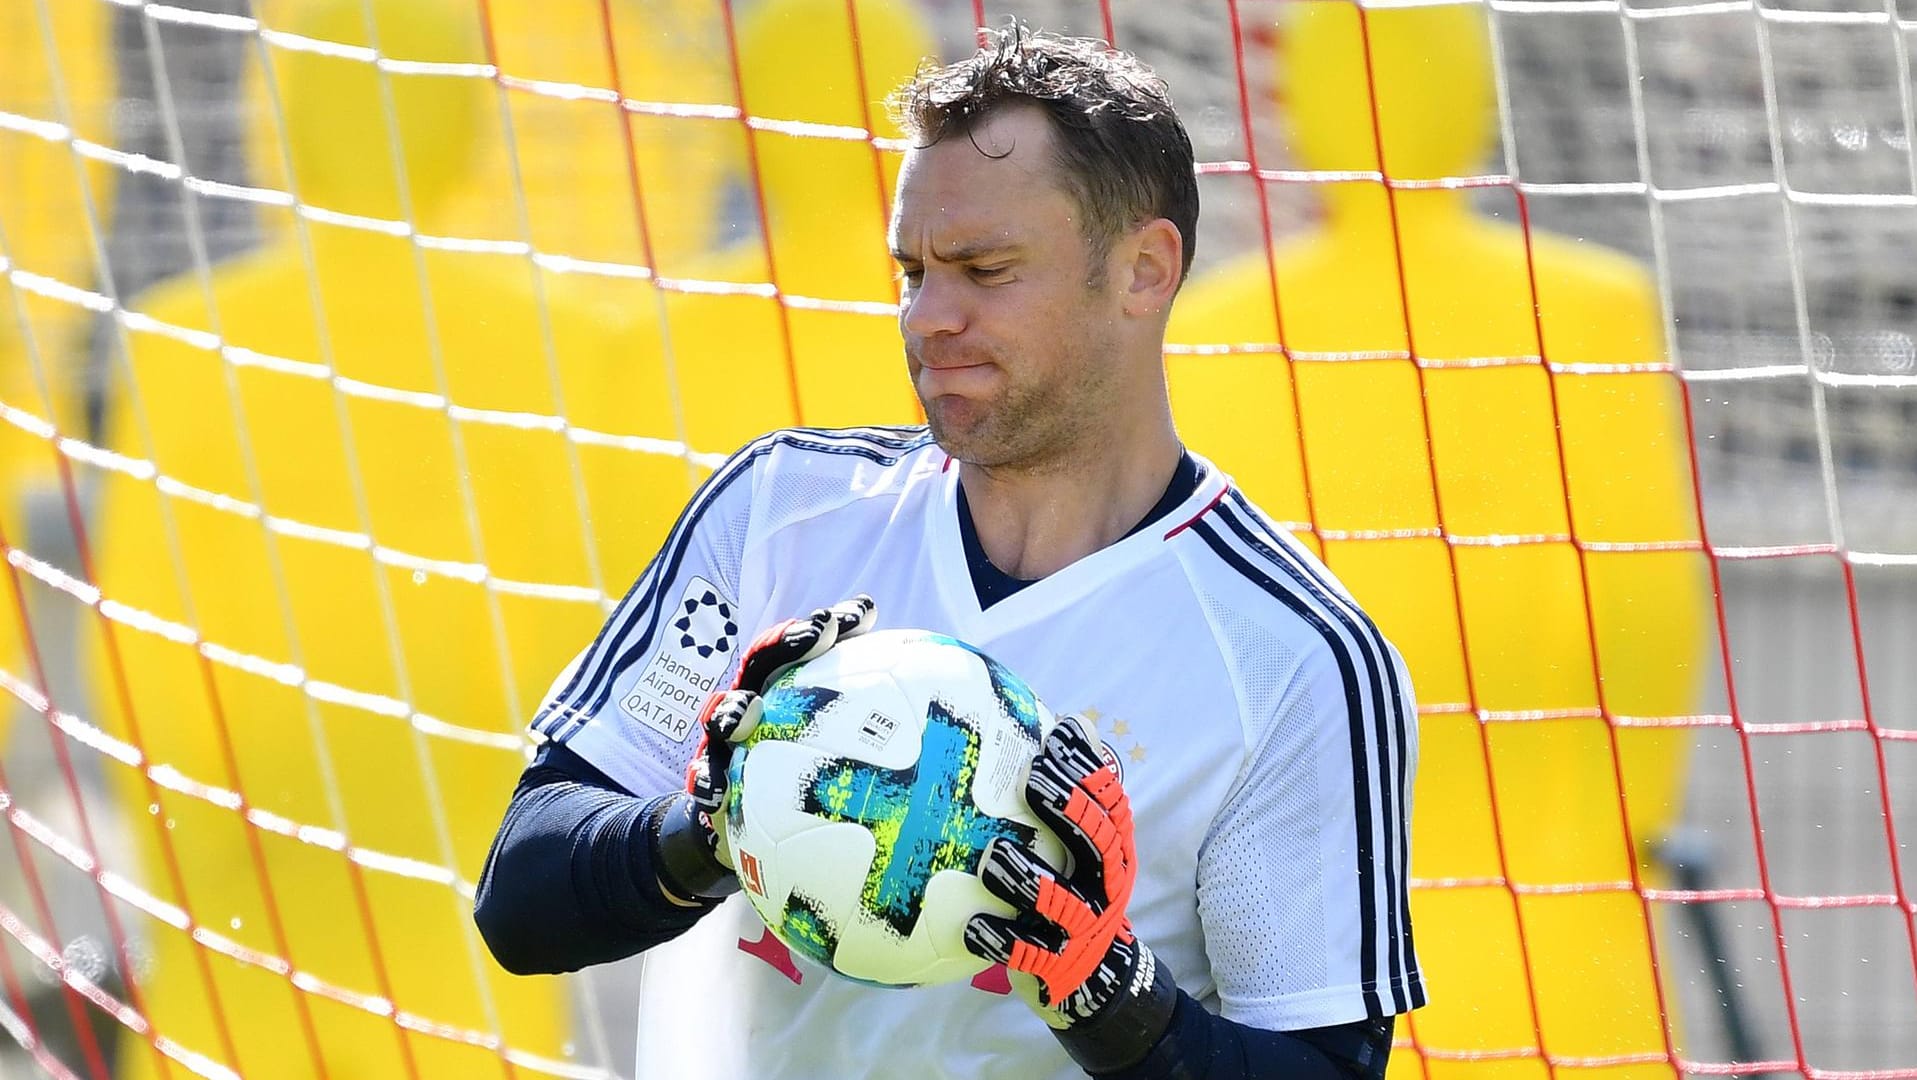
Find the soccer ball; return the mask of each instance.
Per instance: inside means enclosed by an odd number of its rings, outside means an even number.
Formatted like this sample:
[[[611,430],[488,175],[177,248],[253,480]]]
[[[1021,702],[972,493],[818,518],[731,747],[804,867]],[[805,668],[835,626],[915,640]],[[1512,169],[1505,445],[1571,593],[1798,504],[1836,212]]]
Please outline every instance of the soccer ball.
[[[1062,865],[1063,848],[1023,800],[1030,764],[1054,717],[1021,679],[977,649],[949,637],[916,629],[866,633],[780,675],[763,693],[763,715],[730,763],[725,831],[744,894],[768,927],[791,949],[857,981],[886,986],[924,985],[969,979],[988,965],[963,948],[964,923],[978,911],[1012,914],[975,876],[985,848],[995,836],[1022,840],[1055,867]]]

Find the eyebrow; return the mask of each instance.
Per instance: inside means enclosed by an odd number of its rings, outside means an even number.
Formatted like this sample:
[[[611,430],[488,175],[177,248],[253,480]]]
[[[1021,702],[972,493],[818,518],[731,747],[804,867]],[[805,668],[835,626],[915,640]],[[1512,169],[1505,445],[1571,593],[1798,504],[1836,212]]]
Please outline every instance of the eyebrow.
[[[1014,253],[1021,248],[1019,244],[1009,241],[985,241],[958,247],[943,254],[933,251],[933,259],[942,262],[963,262],[976,261],[989,256]],[[890,253],[896,261],[919,261],[916,256],[911,256],[893,246]]]

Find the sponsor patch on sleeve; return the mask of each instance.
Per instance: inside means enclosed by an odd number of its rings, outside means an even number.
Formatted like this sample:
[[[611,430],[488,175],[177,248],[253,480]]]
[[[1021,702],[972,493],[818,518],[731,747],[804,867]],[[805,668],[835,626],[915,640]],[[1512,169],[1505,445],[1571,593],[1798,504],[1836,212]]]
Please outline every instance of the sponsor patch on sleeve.
[[[654,652],[637,679],[619,698],[619,708],[633,719],[675,741],[685,741],[692,732],[699,710],[732,660],[740,641],[735,604],[712,583],[697,575],[689,581],[676,607],[665,615]]]

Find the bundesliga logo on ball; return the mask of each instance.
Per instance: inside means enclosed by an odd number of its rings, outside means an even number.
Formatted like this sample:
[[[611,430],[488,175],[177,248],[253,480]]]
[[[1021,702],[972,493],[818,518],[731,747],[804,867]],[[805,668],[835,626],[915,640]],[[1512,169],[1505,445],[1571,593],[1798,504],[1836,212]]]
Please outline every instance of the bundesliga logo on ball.
[[[976,649],[951,638],[919,630],[867,633],[781,675],[764,693],[762,717],[731,764],[726,834],[746,897],[770,929],[791,949],[856,980],[892,987],[967,980],[987,966],[963,947],[964,924],[977,911],[1013,912],[983,887],[975,873],[988,842],[1002,836],[1029,844],[1050,863],[1063,866],[1063,848],[1030,811],[1023,797],[1026,776],[1053,715],[1017,676]]]

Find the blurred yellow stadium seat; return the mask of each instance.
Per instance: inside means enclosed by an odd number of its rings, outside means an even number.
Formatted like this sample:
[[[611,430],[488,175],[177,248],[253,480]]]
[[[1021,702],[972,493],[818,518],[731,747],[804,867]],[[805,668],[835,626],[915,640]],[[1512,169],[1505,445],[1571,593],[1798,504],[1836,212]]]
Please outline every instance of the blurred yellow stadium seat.
[[[542,253],[625,267],[648,267],[647,251],[666,274],[683,273],[686,261],[714,247],[725,176],[743,160],[743,139],[738,122],[707,115],[734,98],[720,9],[708,0],[615,0],[607,6],[611,34],[598,3],[551,4],[533,0],[488,0],[493,60],[511,88],[485,105],[484,124],[496,133],[470,165],[468,180],[444,215],[464,235],[528,241]],[[250,89],[249,166],[256,184],[286,188],[278,122],[269,95],[257,85]],[[583,274],[579,290],[611,304],[634,303],[633,280]],[[616,89],[631,109],[605,98]],[[631,158],[619,127],[629,126]]]
[[[1266,344],[1267,350],[1167,357],[1183,431],[1278,515],[1352,538],[1310,539],[1406,654],[1422,705],[1449,703],[1547,718],[1485,724],[1462,710],[1424,716],[1413,835],[1413,877],[1597,888],[1520,896],[1529,966],[1522,965],[1512,895],[1504,886],[1415,888],[1411,898],[1434,1003],[1411,1021],[1423,1046],[1452,1053],[1538,1047],[1556,1059],[1665,1052],[1646,921],[1638,896],[1603,886],[1651,873],[1647,847],[1669,830],[1679,810],[1688,735],[1679,729],[1627,727],[1615,731],[1633,852],[1626,843],[1610,738],[1598,705],[1619,716],[1678,716],[1695,710],[1706,631],[1702,555],[1688,551],[1588,551],[1582,568],[1569,536],[1596,543],[1695,542],[1698,536],[1675,380],[1669,373],[1549,373],[1538,364],[1426,366],[1422,377],[1406,359],[1284,360],[1276,343],[1297,354],[1416,353],[1423,362],[1544,355],[1553,365],[1635,365],[1663,360],[1661,320],[1649,275],[1627,256],[1541,231],[1524,231],[1474,212],[1465,191],[1421,187],[1388,193],[1375,180],[1320,184],[1325,216],[1312,230],[1197,277],[1176,306],[1171,341],[1184,344]],[[1293,157],[1307,169],[1379,171],[1399,180],[1468,176],[1487,150],[1496,115],[1486,32],[1475,5],[1369,9],[1369,76],[1356,5],[1310,0],[1288,6],[1280,30],[1280,84]],[[1546,1076],[1538,1056],[1475,1062],[1397,1054],[1393,1074],[1437,1079]],[[1448,544],[1436,535],[1440,502],[1450,536],[1557,538],[1518,544]],[[1671,1077],[1661,1064],[1607,1068],[1613,1077]],[[1351,533],[1400,531],[1399,539],[1354,538]]]
[[[533,0],[488,0],[500,70],[517,79],[617,90],[638,110],[626,114],[606,101],[519,90],[509,96],[517,158],[507,158],[503,141],[478,170],[509,182],[517,170],[532,240],[537,249],[599,262],[647,265],[646,246],[664,274],[682,273],[685,262],[717,245],[716,220],[724,194],[723,177],[742,159],[743,138],[737,122],[666,114],[669,107],[730,105],[734,95],[720,6],[707,0],[621,0],[609,5],[613,53],[610,57],[599,3],[554,4]],[[628,169],[627,143],[618,130],[623,118],[630,128],[633,168]],[[643,204],[644,243],[635,208]],[[497,205],[515,210],[510,194]]]
[[[0,126],[0,254],[11,268],[70,286],[94,287],[94,221],[103,229],[112,206],[114,169],[76,157],[64,139],[46,137],[63,125],[80,138],[111,145],[110,115],[116,86],[109,37],[109,8],[100,4],[46,5],[43,28],[38,0],[0,0],[0,110],[9,116]],[[83,435],[82,381],[91,313],[77,304],[13,286],[10,276],[0,276],[0,403],[55,424],[65,434]],[[22,500],[58,489],[51,444],[13,424],[0,424],[0,530],[13,547],[30,547]],[[0,586],[0,668],[33,681],[22,648],[22,628],[9,582]],[[13,709],[0,707],[0,754],[6,749]]]
[[[472,168],[473,182],[448,209],[449,229],[462,234],[525,239],[539,252],[589,264],[587,269],[547,275],[546,282],[602,319],[623,326],[620,363],[629,394],[567,394],[570,421],[591,432],[685,442],[674,400],[681,394],[657,352],[659,291],[650,279],[695,277],[691,267],[721,245],[728,176],[738,175],[746,160],[744,127],[736,120],[712,117],[735,100],[731,55],[720,6],[707,0],[620,0],[556,5],[539,0],[487,0],[494,60],[515,87],[505,95],[510,132],[498,130]],[[655,454],[588,440],[576,448],[590,493],[592,526],[603,579],[615,593],[637,577],[704,471]],[[624,105],[585,93],[582,89],[619,93]],[[693,442],[699,451],[732,449]],[[500,125],[496,107],[487,124]]]
[[[230,358],[159,332],[133,334],[130,381],[118,381],[107,441],[186,485],[261,508],[279,527],[121,475],[103,474],[96,538],[103,595],[198,629],[204,640],[257,659],[204,665],[191,646],[128,627],[113,636],[135,710],[114,707],[117,665],[93,640],[92,683],[111,730],[127,738],[136,719],[151,759],[218,787],[241,786],[255,807],[298,823],[342,831],[353,844],[474,880],[523,757],[513,748],[546,683],[603,617],[594,603],[493,589],[453,565],[483,566],[494,579],[623,589],[632,557],[592,558],[600,539],[647,550],[668,522],[649,518],[648,501],[616,486],[638,481],[682,500],[691,476],[681,458],[623,450],[573,454],[563,431],[501,422],[512,414],[561,415],[599,431],[664,427],[666,388],[636,384],[619,324],[555,274],[538,283],[524,256],[414,247],[405,236],[317,220],[280,221],[266,246],[213,269],[210,291],[191,273],[157,286],[132,304],[151,319],[223,336]],[[148,865],[141,881],[213,931],[350,992],[390,998],[397,1009],[455,1028],[500,1034],[512,1048],[557,1059],[567,1039],[566,1001],[558,981],[505,977],[472,937],[468,901],[434,874],[362,868],[368,926],[347,859],[334,850],[250,826],[232,809],[146,787],[133,769],[112,776]],[[489,79],[389,74],[393,135],[375,69],[360,60],[272,44],[269,68],[293,191],[304,204],[456,236],[467,219],[461,192],[487,154],[499,106]],[[144,990],[160,1031],[251,1076],[306,1077],[315,1072],[297,1001],[310,1008],[331,1077],[407,1076],[466,1077],[507,1072],[496,1051],[399,1029],[392,1019],[294,988],[284,976],[238,963],[158,923],[147,924],[156,960]],[[477,63],[483,55],[474,4],[446,0],[290,0],[260,5],[266,25],[333,42],[372,43],[362,10],[375,12],[378,48],[395,59]],[[461,729],[468,738],[423,735],[402,715],[301,692],[287,673],[395,701]],[[383,549],[438,562],[375,561],[358,536]],[[180,888],[164,866],[168,840],[181,863]],[[133,1076],[148,1076],[152,1055],[135,1054]]]
[[[844,0],[777,0],[756,7],[738,28],[744,106],[755,116],[838,129],[760,130],[753,135],[770,245],[755,234],[689,266],[685,276],[706,282],[775,283],[790,297],[871,304],[867,312],[787,306],[766,295],[666,292],[663,331],[656,310],[646,311],[652,330],[640,335],[642,364],[662,371],[670,360],[688,441],[701,450],[729,451],[765,430],[799,421],[812,425],[912,423],[918,420],[890,307],[896,296],[884,239],[888,204],[898,154],[879,157],[865,140],[847,135],[866,129],[897,138],[881,100],[935,50],[931,35],[912,5],[896,0],[858,0],[856,42]],[[750,159],[737,179],[751,199]]]

